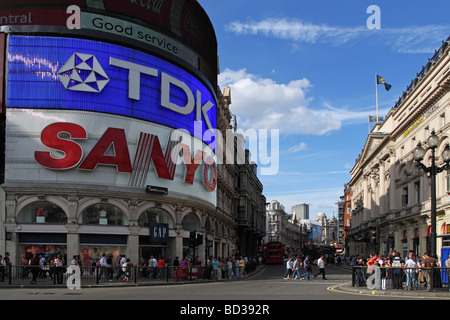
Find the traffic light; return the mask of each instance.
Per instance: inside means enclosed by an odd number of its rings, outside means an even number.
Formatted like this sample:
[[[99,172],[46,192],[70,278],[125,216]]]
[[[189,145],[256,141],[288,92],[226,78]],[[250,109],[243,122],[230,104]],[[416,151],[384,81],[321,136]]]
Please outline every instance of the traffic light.
[[[189,247],[195,247],[196,233],[195,229],[194,231],[192,231],[190,232],[189,243]]]
[[[202,245],[203,243],[203,235],[201,234],[197,234],[196,243],[196,245]]]
[[[376,231],[372,231],[371,234],[371,241],[372,243],[376,243],[377,237],[377,233]]]

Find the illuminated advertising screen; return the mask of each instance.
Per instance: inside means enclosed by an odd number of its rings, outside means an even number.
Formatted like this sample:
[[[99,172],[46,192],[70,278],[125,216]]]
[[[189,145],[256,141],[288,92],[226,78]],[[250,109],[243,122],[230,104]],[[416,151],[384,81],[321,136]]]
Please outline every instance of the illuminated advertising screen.
[[[120,115],[153,122],[177,129],[185,129],[192,135],[202,139],[205,131],[216,129],[216,101],[214,96],[199,79],[177,66],[149,54],[125,47],[97,41],[81,39],[58,37],[18,36],[10,35],[8,43],[8,67],[6,104],[8,108],[54,109],[90,111]]]
[[[322,241],[322,228],[321,226],[312,224],[311,227],[312,231],[309,233],[308,234],[308,240],[310,240],[315,243],[321,243]]]

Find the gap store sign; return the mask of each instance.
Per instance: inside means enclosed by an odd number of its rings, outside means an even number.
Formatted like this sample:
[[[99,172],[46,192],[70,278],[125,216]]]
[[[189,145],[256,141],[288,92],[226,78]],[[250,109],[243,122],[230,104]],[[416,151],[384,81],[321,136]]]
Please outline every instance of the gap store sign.
[[[14,108],[80,110],[120,115],[153,122],[177,129],[184,129],[201,140],[205,131],[216,129],[216,99],[209,89],[199,79],[182,69],[164,60],[143,52],[103,42],[81,39],[56,37],[18,36],[10,35],[8,46],[7,108]],[[202,122],[201,137],[197,126],[194,131],[195,122]]]

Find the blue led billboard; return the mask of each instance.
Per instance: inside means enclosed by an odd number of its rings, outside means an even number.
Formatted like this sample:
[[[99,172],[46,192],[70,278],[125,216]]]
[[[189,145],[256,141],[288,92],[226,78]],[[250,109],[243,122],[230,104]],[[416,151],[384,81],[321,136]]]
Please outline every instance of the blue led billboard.
[[[149,54],[125,47],[97,41],[62,37],[9,36],[8,48],[7,108],[18,108],[70,109],[99,112],[127,116],[165,125],[177,129],[185,129],[201,139],[206,130],[216,128],[216,99],[201,81],[186,71],[168,62]],[[198,132],[194,132],[194,122],[199,120],[202,124],[201,138]]]

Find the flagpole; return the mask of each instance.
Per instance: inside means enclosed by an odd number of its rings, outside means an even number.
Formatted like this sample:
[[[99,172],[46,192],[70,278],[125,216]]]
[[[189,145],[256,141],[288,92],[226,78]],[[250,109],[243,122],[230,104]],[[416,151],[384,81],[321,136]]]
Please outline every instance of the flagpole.
[[[376,81],[375,80],[376,86],[376,108],[377,124],[379,120],[378,111],[378,78],[376,73],[375,79]]]

